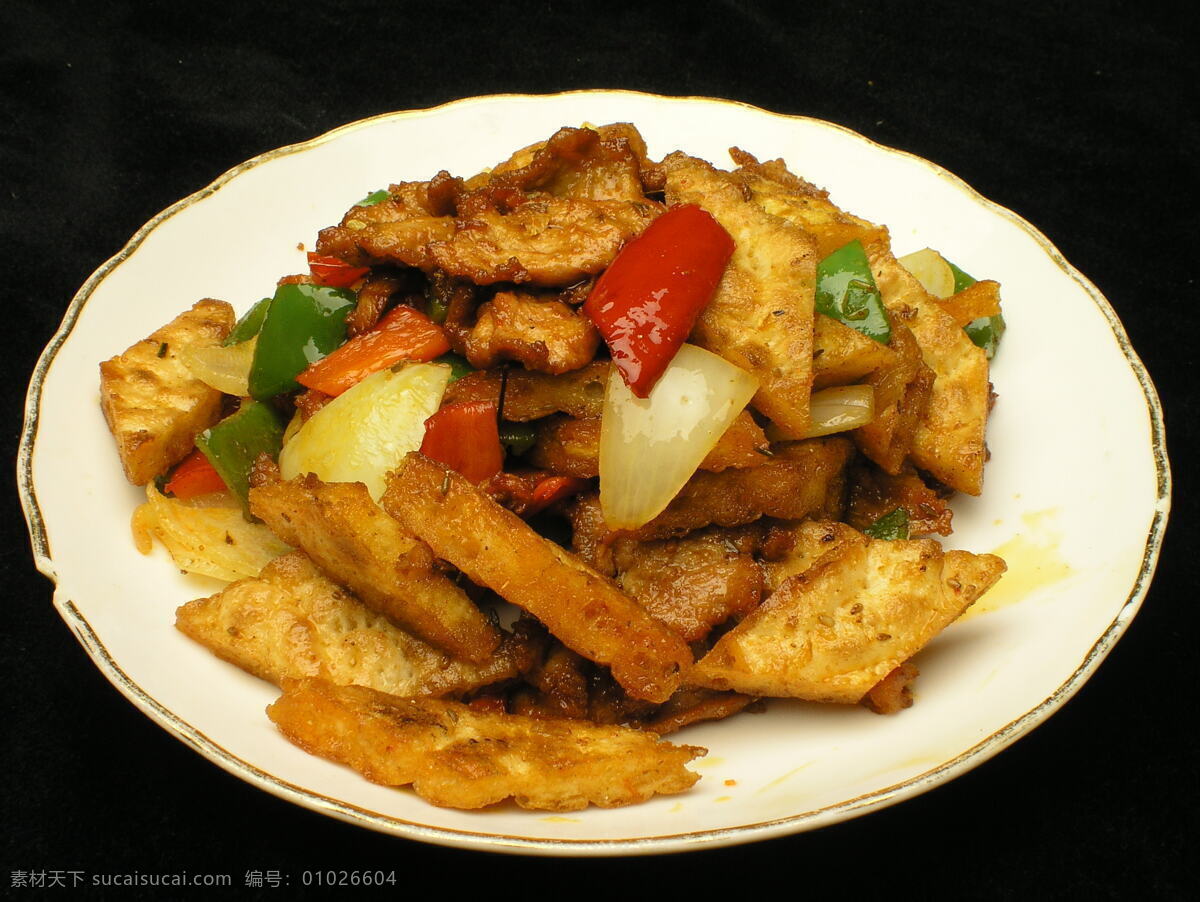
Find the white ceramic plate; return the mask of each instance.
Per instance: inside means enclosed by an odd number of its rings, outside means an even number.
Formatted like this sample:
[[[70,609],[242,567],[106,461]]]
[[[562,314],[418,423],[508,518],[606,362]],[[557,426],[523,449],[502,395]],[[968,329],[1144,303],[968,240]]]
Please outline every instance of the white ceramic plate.
[[[1160,408],[1152,385],[1109,304],[1035,229],[938,167],[829,123],[774,114],[730,102],[608,92],[488,97],[370,119],[249,161],[156,217],[82,287],[39,365],[30,389],[19,475],[38,567],[56,582],[55,604],[105,676],[147,715],[220,766],[267,791],[350,822],[428,842],[519,853],[590,855],[666,852],[751,841],[826,825],[912,796],[978,765],[1042,721],[1082,686],[1137,612],[1155,563],[1170,499]],[[176,606],[219,586],[180,574],[162,552],[145,559],[134,550],[127,524],[141,493],[125,482],[98,406],[97,365],[204,297],[224,298],[243,311],[286,273],[304,270],[302,251],[357,198],[392,181],[426,179],[441,169],[467,176],[567,124],[634,121],[656,157],[678,148],[727,167],[726,149],[735,143],[764,159],[780,156],[852,212],[890,226],[896,253],[934,246],[975,276],[1001,281],[1008,329],[992,372],[999,398],[989,429],[990,459],[983,498],[958,500],[950,546],[1004,555],[1011,570],[974,613],[952,626],[920,654],[917,704],[894,718],[860,709],[776,701],[767,713],[689,729],[679,739],[710,748],[694,790],[629,808],[553,816],[506,807],[476,813],[432,808],[410,792],[374,786],[345,768],[305,754],[283,740],[264,715],[275,689],[215,658],[172,628]]]

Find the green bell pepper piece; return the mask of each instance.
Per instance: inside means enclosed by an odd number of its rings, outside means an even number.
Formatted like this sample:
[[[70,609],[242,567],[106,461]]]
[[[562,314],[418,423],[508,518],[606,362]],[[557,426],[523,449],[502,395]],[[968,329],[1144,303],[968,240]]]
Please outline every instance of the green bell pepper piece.
[[[435,363],[448,365],[451,369],[450,384],[467,375],[475,370],[466,359],[459,355],[452,352],[448,352],[436,358],[431,362]]]
[[[1001,313],[990,316],[978,318],[964,326],[964,330],[973,343],[984,350],[988,360],[994,357],[999,342],[1006,329],[1006,324]]]
[[[249,376],[250,395],[257,400],[264,400],[300,388],[294,378],[312,363],[328,355],[347,340],[345,319],[356,303],[355,295],[344,290],[311,284],[285,284],[278,287],[268,309],[260,331]]]
[[[999,341],[1006,329],[1006,324],[1001,313],[986,317],[980,317],[964,326],[964,330],[975,345],[984,349],[987,359],[992,359],[998,346]],[[954,292],[960,292],[978,281],[951,262],[947,261],[954,276]]]
[[[818,312],[831,317],[883,344],[889,344],[891,335],[890,322],[873,278],[865,251],[860,241],[856,239],[828,256],[818,264],[815,308]]]
[[[863,530],[864,534],[874,539],[889,540],[899,540],[909,538],[909,517],[908,512],[904,507],[899,507],[878,518],[869,526]]]
[[[285,425],[275,409],[266,403],[247,401],[236,412],[200,434],[196,440],[196,445],[217,471],[230,490],[241,500],[244,508],[248,509],[249,475],[255,460],[264,452],[276,459],[281,448]]]
[[[369,194],[364,198],[354,205],[356,206],[372,206],[389,199],[390,193],[385,189],[380,189]]]
[[[224,347],[240,344],[258,335],[266,316],[272,300],[271,298],[263,298],[252,306],[237,322],[223,343]]]

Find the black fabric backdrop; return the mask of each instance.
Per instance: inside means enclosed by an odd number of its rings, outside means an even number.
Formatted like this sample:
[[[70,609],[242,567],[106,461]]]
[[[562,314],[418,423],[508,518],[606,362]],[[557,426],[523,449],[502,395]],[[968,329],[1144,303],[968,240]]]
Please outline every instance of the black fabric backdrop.
[[[7,1],[0,5],[0,214],[10,345],[2,356],[9,390],[2,396],[6,450],[15,455],[25,384],[77,287],[148,219],[245,159],[362,117],[480,94],[603,87],[731,98],[780,112],[825,118],[937,162],[1039,227],[1106,295],[1123,319],[1163,398],[1176,478],[1175,508],[1157,578],[1139,617],[1087,686],[1046,724],[970,774],[901,805],[813,833],[688,855],[591,861],[510,857],[429,846],[369,832],[292,806],[225,774],[143,717],[103,679],[51,606],[51,584],[36,572],[12,484],[0,557],[6,595],[2,607],[4,832],[0,894],[22,899],[49,891],[15,887],[15,871],[229,873],[235,885],[212,896],[303,896],[302,869],[395,869],[405,885],[560,894],[690,893],[730,878],[739,892],[760,893],[776,883],[789,895],[1004,898],[1186,898],[1194,892],[1197,786],[1192,737],[1197,626],[1190,564],[1196,537],[1189,456],[1194,447],[1195,271],[1198,129],[1196,31],[1182,4],[949,2],[768,3],[695,1],[674,7],[656,4],[335,2],[163,4]],[[245,888],[246,871],[273,871],[291,880],[289,888]],[[111,898],[170,898],[180,894],[134,888],[108,891]]]

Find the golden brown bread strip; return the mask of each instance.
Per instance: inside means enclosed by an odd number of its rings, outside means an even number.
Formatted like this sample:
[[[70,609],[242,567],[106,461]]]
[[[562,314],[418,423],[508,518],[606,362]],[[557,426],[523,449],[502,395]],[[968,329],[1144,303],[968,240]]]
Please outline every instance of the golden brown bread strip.
[[[694,667],[688,683],[756,695],[793,697],[824,702],[854,703],[949,624],[997,580],[1006,568],[1001,558],[958,551],[943,552],[936,540],[913,540],[845,542],[840,552],[822,559],[806,571],[786,579],[764,603],[728,633]]]
[[[220,415],[222,394],[193,376],[179,354],[186,348],[217,346],[228,334],[236,320],[230,304],[206,298],[124,352],[100,364],[100,396],[103,413],[116,442],[121,462],[129,482],[141,486],[163,473],[191,451],[197,434],[215,423]]]
[[[892,361],[873,371],[864,381],[875,389],[875,416],[873,420],[850,433],[858,448],[888,474],[900,473],[913,448],[917,433],[929,403],[935,378],[934,373],[924,361],[920,347],[900,315],[894,313],[892,317],[892,335],[890,347],[894,353]]]
[[[482,666],[456,660],[403,631],[325,577],[301,551],[277,558],[256,578],[238,581],[212,596],[187,603],[177,611],[176,627],[223,659],[279,686],[287,679],[317,677],[341,684],[354,683],[397,694],[437,696],[467,691],[515,676],[524,663],[518,643],[508,641]]]
[[[770,214],[748,198],[743,186],[729,173],[717,170],[706,162],[677,152],[666,157],[662,163],[667,175],[666,197],[669,203],[697,204],[710,213],[732,237],[736,247],[714,296],[701,313],[690,340],[757,376],[760,386],[752,403],[790,437],[799,438],[807,432],[812,378],[813,326],[817,257],[815,240],[798,226]]]
[[[814,390],[834,386],[854,384],[874,372],[895,362],[896,354],[893,349],[832,318],[819,314],[815,317],[814,338]]]
[[[885,243],[876,243],[867,249],[874,277],[888,311],[904,320],[915,337],[925,362],[935,374],[929,401],[915,434],[911,456],[914,463],[946,485],[971,495],[979,495],[982,489],[983,471],[986,457],[985,436],[989,396],[988,362],[984,350],[976,346],[952,317],[895,258]]]
[[[336,582],[350,589],[363,603],[391,618],[398,626],[455,657],[479,663],[486,662],[501,641],[501,633],[463,591],[436,565],[431,551],[378,506],[361,483],[324,483],[311,473],[292,480],[253,488],[250,493],[251,512],[263,520],[280,539],[306,552],[313,561]]]
[[[406,699],[356,686],[337,687],[316,679],[288,684],[282,696],[267,709],[268,716],[291,742],[312,753],[349,766],[371,781],[392,787],[411,784],[418,796],[437,806],[477,809],[511,798],[522,808],[558,811],[580,810],[590,804],[608,808],[642,802],[656,794],[677,793],[690,788],[700,777],[684,765],[707,751],[700,747],[669,744],[653,734],[617,726],[600,726],[581,721],[478,712],[465,705],[432,699]]]
[[[854,240],[860,240],[865,245],[877,240],[887,240],[887,229],[845,212],[830,201],[828,192],[791,173],[781,159],[761,163],[752,155],[737,148],[731,148],[730,155],[739,168],[732,173],[748,190],[756,203],[769,213],[796,224],[815,236],[819,260]]]
[[[539,535],[518,517],[496,503],[460,475],[414,452],[390,476],[382,502],[385,509],[432,548],[435,554],[460,569],[475,583],[486,586],[539,619],[565,645],[592,661],[609,666],[615,679],[633,696],[663,702],[679,684],[692,659],[685,641],[653,618],[617,586],[553,542]]]

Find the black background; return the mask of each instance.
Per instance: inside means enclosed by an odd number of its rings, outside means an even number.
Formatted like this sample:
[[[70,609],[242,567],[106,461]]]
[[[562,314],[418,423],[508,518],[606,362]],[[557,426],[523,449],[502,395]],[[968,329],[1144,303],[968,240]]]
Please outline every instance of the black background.
[[[1086,687],[1046,724],[974,772],[901,805],[813,833],[688,855],[600,860],[518,858],[427,846],[336,822],[261,793],[200,758],[137,712],[101,677],[51,606],[51,584],[35,572],[13,485],[6,490],[2,620],[4,830],[0,895],[9,892],[13,870],[230,872],[236,886],[213,897],[299,895],[302,868],[395,868],[402,886],[374,893],[483,891],[564,895],[691,893],[732,880],[737,893],[837,894],[921,898],[1185,898],[1194,893],[1197,789],[1193,727],[1197,635],[1192,467],[1197,316],[1197,33],[1182,3],[764,3],[696,1],[678,4],[312,2],[219,4],[39,3],[0,1],[0,232],[8,320],[3,401],[5,451],[13,458],[29,374],[77,288],[149,218],[247,158],[362,117],[480,94],[604,87],[731,98],[776,111],[828,119],[938,163],[1039,227],[1111,300],[1162,394],[1176,479],[1174,510],[1157,578],[1135,623]],[[242,890],[246,870],[277,870],[291,877],[291,890]],[[112,898],[166,898],[160,891],[110,890]],[[14,899],[50,892],[12,888]]]

